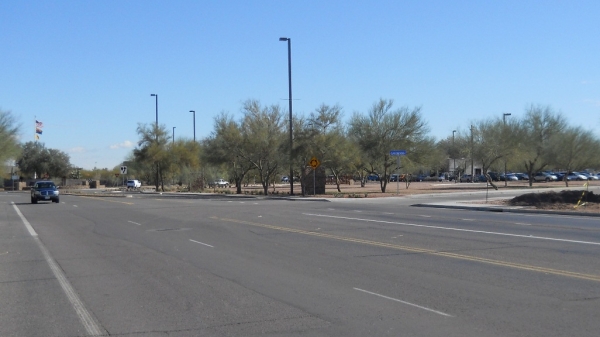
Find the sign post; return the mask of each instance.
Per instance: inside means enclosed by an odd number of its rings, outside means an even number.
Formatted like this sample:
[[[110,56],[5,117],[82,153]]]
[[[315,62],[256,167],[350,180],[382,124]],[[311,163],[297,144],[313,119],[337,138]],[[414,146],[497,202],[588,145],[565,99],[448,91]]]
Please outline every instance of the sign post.
[[[309,162],[309,164],[312,168],[313,170],[313,196],[316,196],[316,168],[320,165],[320,161],[315,157],[313,156]]]
[[[406,150],[391,150],[390,152],[390,156],[396,156],[397,158],[397,166],[396,170],[397,174],[397,193],[399,196],[399,187],[400,175],[399,171],[400,167],[400,157],[406,155]]]
[[[122,186],[125,186],[124,179],[125,175],[127,175],[127,166],[124,165],[120,167],[120,173],[121,173],[123,177],[122,178]]]

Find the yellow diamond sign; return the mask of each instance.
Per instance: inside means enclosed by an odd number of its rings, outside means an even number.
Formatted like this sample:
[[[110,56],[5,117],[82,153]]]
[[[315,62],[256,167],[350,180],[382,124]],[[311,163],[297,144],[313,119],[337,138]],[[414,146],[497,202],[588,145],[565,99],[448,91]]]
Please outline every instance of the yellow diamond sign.
[[[309,165],[314,169],[315,169],[320,165],[320,161],[315,157],[312,157],[310,161],[309,160]]]

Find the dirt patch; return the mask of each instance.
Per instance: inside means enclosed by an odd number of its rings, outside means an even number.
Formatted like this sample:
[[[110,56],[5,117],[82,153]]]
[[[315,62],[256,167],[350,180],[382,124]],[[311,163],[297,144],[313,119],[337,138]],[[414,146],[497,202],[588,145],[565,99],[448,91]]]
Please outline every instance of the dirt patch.
[[[591,192],[580,190],[567,190],[559,192],[529,193],[521,195],[509,200],[505,201],[507,205],[514,206],[520,206],[531,207],[536,209],[553,210],[565,210],[581,212],[600,212],[600,195],[597,195]]]

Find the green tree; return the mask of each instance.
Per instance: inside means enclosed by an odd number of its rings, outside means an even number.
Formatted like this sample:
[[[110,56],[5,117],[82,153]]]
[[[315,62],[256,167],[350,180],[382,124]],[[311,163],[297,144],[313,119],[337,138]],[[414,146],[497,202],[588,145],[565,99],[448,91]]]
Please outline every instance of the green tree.
[[[554,138],[559,136],[566,126],[566,121],[562,115],[553,111],[549,106],[531,106],[527,111],[525,116],[520,125],[519,135],[523,135],[517,137],[519,141],[515,155],[516,159],[520,161],[529,177],[529,186],[532,187],[533,177],[535,173],[541,171],[554,161],[552,147],[555,143]]]
[[[365,157],[370,170],[379,174],[381,178],[380,181],[381,191],[385,192],[390,171],[396,163],[396,158],[390,155],[390,150],[397,149],[407,150],[407,155],[402,159],[402,164],[409,168],[415,168],[424,163],[435,147],[433,139],[427,137],[428,128],[421,115],[421,107],[410,109],[406,106],[392,111],[393,100],[381,99],[374,104],[366,116],[355,112],[350,122],[349,135],[354,138]]]
[[[242,109],[243,117],[239,122],[234,121],[228,114],[223,113],[215,119],[215,131],[204,143],[204,158],[214,165],[226,165],[236,181],[237,193],[241,193],[242,182],[245,175],[251,170],[255,171],[259,178],[265,194],[267,194],[269,185],[280,168],[281,164],[285,162],[285,152],[282,114],[278,105],[262,106],[258,100],[248,100],[243,103]]]
[[[568,172],[585,169],[591,167],[597,167],[599,163],[600,151],[600,142],[594,137],[593,133],[580,127],[569,127],[562,132],[551,139],[550,148],[550,155],[553,159],[552,164],[565,170]],[[568,181],[565,176],[564,182],[568,188]]]
[[[244,114],[241,125],[242,135],[242,140],[244,147],[244,151],[240,153],[240,157],[252,165],[259,176],[265,195],[268,193],[269,184],[274,176],[278,171],[281,164],[286,162],[284,139],[284,125],[280,107],[275,105],[263,107],[257,100],[249,100],[244,103],[242,110]]]
[[[16,122],[14,117],[10,111],[4,111],[0,109],[0,163],[3,163],[10,159],[15,159],[20,155],[21,147],[17,139],[18,135],[18,126]]]
[[[136,162],[144,171],[151,172],[154,179],[154,183],[157,192],[160,186],[164,192],[164,180],[162,166],[168,166],[168,156],[167,145],[171,138],[169,133],[164,125],[158,126],[154,124],[148,125],[140,123],[138,125],[137,132],[140,137],[138,144],[139,148],[134,149],[133,153]],[[151,177],[148,181],[152,181]]]
[[[35,176],[39,177],[58,178],[64,178],[70,173],[71,169],[70,157],[65,153],[59,150],[46,148],[44,144],[39,142],[28,142],[23,145],[20,158],[17,160],[17,164],[23,174],[31,177]]]
[[[244,143],[241,123],[236,122],[229,114],[222,112],[219,116],[215,117],[213,133],[203,143],[203,157],[205,161],[213,165],[225,165],[226,169],[236,185],[236,193],[241,195],[243,180],[247,173],[255,167],[251,162],[244,159],[247,148]]]

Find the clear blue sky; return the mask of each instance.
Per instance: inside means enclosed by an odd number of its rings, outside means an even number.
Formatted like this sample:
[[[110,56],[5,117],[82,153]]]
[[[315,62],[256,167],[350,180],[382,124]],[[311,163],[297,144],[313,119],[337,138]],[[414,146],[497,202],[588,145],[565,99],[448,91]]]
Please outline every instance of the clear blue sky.
[[[12,111],[22,124],[22,141],[34,139],[34,117],[44,123],[42,143],[70,154],[72,164],[89,169],[118,166],[137,144],[136,124],[155,122],[155,100],[149,94],[158,93],[159,123],[174,131],[176,138],[193,136],[192,110],[196,110],[196,139],[211,135],[214,117],[223,110],[238,115],[243,101],[256,98],[264,104],[279,104],[287,111],[287,44],[277,40],[283,36],[292,38],[292,66],[294,113],[307,115],[322,103],[342,105],[347,120],[355,111],[365,113],[378,98],[394,99],[396,106],[420,106],[433,136],[442,140],[455,130],[467,130],[471,121],[509,113],[520,118],[530,104],[549,105],[564,114],[572,124],[596,131],[600,123],[600,1],[310,1],[104,1],[0,1],[0,109]]]

